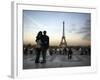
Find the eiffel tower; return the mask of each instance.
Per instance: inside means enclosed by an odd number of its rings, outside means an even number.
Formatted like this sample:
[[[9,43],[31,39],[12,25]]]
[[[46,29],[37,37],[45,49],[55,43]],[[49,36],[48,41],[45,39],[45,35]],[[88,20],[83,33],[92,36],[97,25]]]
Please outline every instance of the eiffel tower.
[[[65,36],[65,22],[63,20],[63,33],[60,44],[59,46],[65,48],[63,47],[67,47],[67,44]]]

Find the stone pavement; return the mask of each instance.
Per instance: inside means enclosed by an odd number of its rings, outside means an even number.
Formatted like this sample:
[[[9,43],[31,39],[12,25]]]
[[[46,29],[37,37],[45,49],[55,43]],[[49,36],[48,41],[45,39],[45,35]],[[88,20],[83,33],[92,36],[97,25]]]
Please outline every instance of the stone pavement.
[[[81,55],[75,54],[73,55],[71,60],[68,60],[68,56],[66,55],[55,55],[57,54],[50,56],[51,55],[47,55],[47,62],[44,64],[40,64],[42,63],[36,64],[35,61],[35,56],[34,55],[30,55],[24,56],[23,63],[23,69],[29,69],[44,68],[50,68],[65,67],[69,67],[84,66],[90,66],[91,64],[91,60],[89,55]],[[42,60],[41,56],[40,58],[40,62]]]

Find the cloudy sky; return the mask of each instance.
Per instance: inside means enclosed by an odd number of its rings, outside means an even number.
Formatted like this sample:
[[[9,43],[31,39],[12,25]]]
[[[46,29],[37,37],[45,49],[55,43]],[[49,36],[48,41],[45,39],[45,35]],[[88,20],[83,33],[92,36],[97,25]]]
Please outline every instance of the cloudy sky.
[[[91,37],[91,14],[89,13],[82,13],[66,12],[59,12],[43,11],[35,11],[27,10],[23,10],[23,32],[24,32],[23,36],[23,40],[24,44],[36,44],[35,40],[36,38],[36,36],[39,31],[43,31],[46,30],[47,32],[48,37],[49,35],[50,41],[50,45],[59,45],[61,40],[63,27],[63,20],[65,23],[65,34],[66,40],[68,45],[83,45],[81,46],[87,45],[85,46],[90,45]]]

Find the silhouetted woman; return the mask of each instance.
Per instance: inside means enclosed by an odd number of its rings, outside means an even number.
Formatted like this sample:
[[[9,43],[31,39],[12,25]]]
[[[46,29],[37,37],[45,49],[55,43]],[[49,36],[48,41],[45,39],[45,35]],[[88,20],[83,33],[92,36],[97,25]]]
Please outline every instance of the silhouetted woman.
[[[42,43],[42,32],[41,31],[37,34],[36,39],[36,44],[37,42],[36,49],[36,56],[35,63],[39,63],[40,53],[41,53]]]

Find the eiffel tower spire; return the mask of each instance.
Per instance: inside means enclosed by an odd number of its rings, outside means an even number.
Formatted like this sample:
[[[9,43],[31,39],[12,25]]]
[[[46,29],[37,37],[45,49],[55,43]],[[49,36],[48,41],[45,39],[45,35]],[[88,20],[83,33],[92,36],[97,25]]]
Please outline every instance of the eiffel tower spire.
[[[65,36],[65,22],[63,20],[63,33],[60,44],[59,46],[62,47],[67,47],[67,44]]]
[[[63,20],[63,36],[65,36],[65,33],[64,28],[65,24]]]

